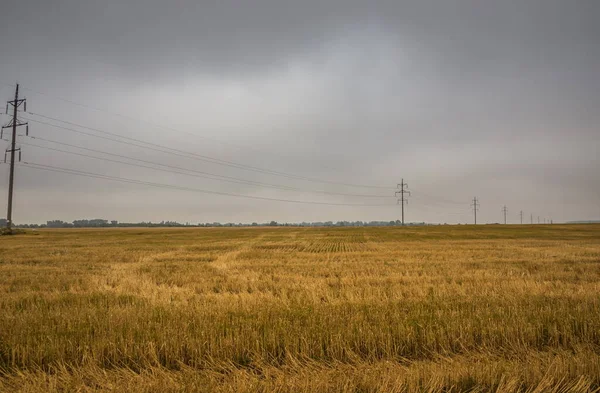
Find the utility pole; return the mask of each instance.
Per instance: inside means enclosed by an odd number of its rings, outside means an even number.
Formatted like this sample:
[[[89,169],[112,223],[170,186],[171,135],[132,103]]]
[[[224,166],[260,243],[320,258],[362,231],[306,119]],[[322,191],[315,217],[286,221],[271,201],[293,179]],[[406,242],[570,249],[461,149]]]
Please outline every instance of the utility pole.
[[[506,219],[508,209],[507,209],[506,205],[502,208],[502,212],[504,213],[504,224],[508,223],[507,222],[507,217]]]
[[[479,209],[480,204],[479,203],[476,196],[474,198],[471,205],[473,207],[474,215],[474,224],[477,225],[477,212]]]
[[[12,119],[6,126],[2,127],[2,131],[0,134],[0,139],[3,139],[3,131],[7,128],[12,128],[11,148],[5,150],[5,163],[8,152],[10,155],[10,168],[9,185],[8,198],[7,221],[7,229],[10,234],[13,225],[12,218],[13,196],[15,171],[15,155],[18,150],[19,154],[19,162],[21,157],[21,149],[16,147],[16,139],[17,137],[16,130],[18,126],[29,125],[25,122],[20,122],[18,119],[18,109],[22,104],[26,112],[26,99],[19,99],[19,84],[16,85],[14,100],[12,101],[8,101],[6,107],[6,114],[8,114],[9,105],[12,105],[13,113]]]
[[[537,220],[538,218],[538,224],[540,224],[540,217],[538,216]]]
[[[407,199],[405,199],[405,194],[411,195],[411,192],[406,188],[408,188],[408,184],[404,182],[403,178],[401,182],[401,183],[396,186],[400,190],[395,192],[396,198],[400,193],[400,199],[398,199],[398,204],[401,204],[402,208],[402,224],[404,227],[404,205],[409,203]]]
[[[520,211],[520,222],[522,226],[523,223],[523,211]]]
[[[530,215],[530,219],[531,221],[530,222],[533,226],[533,214]]]

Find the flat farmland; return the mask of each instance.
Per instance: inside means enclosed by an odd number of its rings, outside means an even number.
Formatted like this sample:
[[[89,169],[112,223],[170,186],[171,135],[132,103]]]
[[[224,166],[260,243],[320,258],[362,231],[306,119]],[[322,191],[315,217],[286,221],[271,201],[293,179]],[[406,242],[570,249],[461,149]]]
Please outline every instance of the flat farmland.
[[[440,392],[479,391],[512,392],[596,392],[600,386],[600,225],[374,227],[370,228],[240,228],[43,230],[0,238],[0,390],[10,392]]]

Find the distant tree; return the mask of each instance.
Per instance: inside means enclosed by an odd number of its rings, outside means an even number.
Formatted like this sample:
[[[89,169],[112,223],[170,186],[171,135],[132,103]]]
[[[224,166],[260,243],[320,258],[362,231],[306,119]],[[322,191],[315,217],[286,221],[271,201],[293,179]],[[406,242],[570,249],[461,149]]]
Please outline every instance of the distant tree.
[[[50,220],[52,221],[47,221],[47,222],[46,226],[49,228],[64,228],[73,227],[73,224],[65,222],[64,222],[61,220]]]

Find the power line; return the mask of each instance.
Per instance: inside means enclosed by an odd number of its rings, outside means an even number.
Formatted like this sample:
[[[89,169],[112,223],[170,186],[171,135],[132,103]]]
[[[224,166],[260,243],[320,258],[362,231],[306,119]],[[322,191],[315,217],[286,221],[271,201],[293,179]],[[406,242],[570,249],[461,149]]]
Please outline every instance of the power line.
[[[212,157],[154,143],[83,125],[42,114],[30,113],[27,114],[50,122],[25,118],[26,120],[92,137],[181,157],[263,174],[311,182],[351,187],[378,189],[390,189],[390,187],[345,183],[292,174]],[[131,157],[42,138],[33,138],[43,141],[141,163],[149,165],[143,165],[117,160],[27,143],[22,144],[33,147],[99,160],[189,176],[233,183],[250,185],[289,191],[307,192],[319,194],[366,198],[387,198],[392,196],[372,195],[311,190],[279,184],[273,184],[211,173]],[[239,194],[221,193],[217,191],[200,190],[159,183],[153,183],[62,168],[46,166],[39,164],[29,164],[31,168],[118,181],[157,186],[223,195],[297,203],[337,205],[342,206],[388,206],[380,205],[342,204],[256,197]],[[54,97],[71,104],[120,117],[141,122],[166,130],[180,132],[225,144],[229,143],[160,125],[144,120],[96,108],[67,99]],[[433,200],[433,205],[467,205],[463,203],[421,193],[414,196],[418,199]],[[9,205],[12,206],[12,192],[14,177],[14,155],[20,148],[15,148],[15,134],[13,129],[12,148],[5,153],[11,153],[11,169]],[[402,223],[404,226],[404,204],[409,203],[404,194],[412,196],[402,178],[402,183],[398,185],[400,197],[397,202],[402,205]],[[473,201],[474,221],[477,225],[478,200],[475,196]],[[504,223],[507,223],[507,207],[503,206]],[[15,103],[17,101],[19,85],[6,85],[16,87]],[[37,94],[51,96],[31,89],[21,87]],[[83,131],[81,129],[107,135],[103,136]],[[520,211],[521,225],[523,222],[523,212]],[[544,217],[544,223],[553,221]],[[15,109],[14,120],[18,111]],[[12,218],[9,212],[9,223]],[[57,122],[64,125],[50,123]],[[533,215],[530,220],[533,224]],[[71,128],[63,125],[75,127]]]
[[[420,191],[415,194],[416,195],[411,195],[412,198],[421,199],[423,196],[427,201],[427,199],[439,201],[438,203],[440,204],[453,205],[460,205],[464,206],[466,204],[463,202],[447,199],[440,197],[434,196],[426,194]]]
[[[431,208],[436,209],[445,208],[446,206],[442,204],[436,203],[418,201],[418,206],[428,207]],[[467,209],[467,204],[463,204],[463,208]],[[411,198],[415,198],[414,197],[411,193]],[[469,207],[468,211],[470,212],[471,210]],[[463,213],[460,214],[464,214],[464,211]]]
[[[120,143],[129,144],[132,142],[139,143],[132,145],[152,150],[160,151],[167,154],[182,155],[189,158],[244,170],[256,172],[271,175],[284,177],[292,179],[351,187],[381,189],[390,189],[390,187],[346,183],[324,180],[281,172],[238,163],[198,154],[158,144],[124,136],[119,134],[63,120],[35,113],[30,114],[46,119],[78,127],[92,131],[113,136],[130,142],[126,143],[125,141],[103,137],[66,127],[33,119],[27,119],[38,123],[90,136],[109,140]],[[141,143],[149,146],[143,146],[138,144]],[[162,150],[155,150],[157,148]]]
[[[8,232],[12,232],[12,226],[13,222],[12,217],[14,185],[15,171],[15,157],[17,150],[19,153],[19,162],[21,159],[21,149],[16,147],[16,142],[17,136],[16,131],[17,127],[28,124],[21,122],[18,118],[18,110],[22,105],[26,112],[26,99],[19,99],[19,84],[16,83],[14,101],[8,101],[6,107],[6,112],[7,114],[10,106],[12,106],[13,113],[11,121],[6,126],[2,127],[2,131],[0,134],[0,138],[3,137],[2,133],[5,128],[11,128],[12,132],[10,141],[11,145],[10,149],[6,149],[5,154],[5,163],[6,161],[6,157],[10,152],[10,165],[9,186],[7,212],[7,219],[6,223]]]
[[[85,177],[116,181],[126,183],[151,186],[161,188],[217,195],[269,201],[285,202],[289,203],[306,204],[334,206],[349,206],[376,207],[393,206],[389,204],[353,204],[295,200],[255,196],[215,191],[178,186],[161,183],[151,182],[106,175],[66,168],[52,166],[27,162],[25,162],[19,165],[30,168]]]
[[[82,128],[92,131],[101,133],[124,139],[125,141],[112,138],[104,137],[79,130],[33,119],[28,120],[41,124],[97,138],[138,147],[151,150],[179,156],[231,167],[239,169],[253,170],[261,173],[274,174],[267,170],[255,170],[252,168],[245,168],[242,164],[233,163],[205,156],[198,155],[193,153],[141,140],[120,135],[119,134],[73,123],[37,114],[33,114],[33,115],[60,122]],[[132,141],[138,143],[125,142],[127,141]],[[145,144],[141,146],[139,143]]]
[[[523,223],[523,212],[521,209],[520,214],[520,222],[522,226]]]
[[[405,199],[404,195],[406,194],[411,195],[411,192],[407,190],[408,184],[405,183],[403,179],[402,179],[401,183],[396,186],[401,190],[395,192],[396,197],[399,193],[401,196],[400,200],[399,198],[397,203],[401,204],[402,210],[402,224],[404,227],[404,207],[405,203],[408,204],[408,200]]]
[[[473,209],[474,215],[474,223],[476,226],[477,222],[477,212],[479,209],[480,204],[479,203],[476,196],[475,196],[471,205]]]
[[[507,224],[507,218],[506,218],[508,210],[505,204],[504,207],[503,206],[502,211],[504,215],[504,224]]]
[[[225,176],[169,165],[159,163],[151,161],[134,158],[118,154],[92,149],[70,144],[37,137],[30,137],[33,139],[39,140],[93,152],[117,157],[167,168],[176,169],[172,170],[164,169],[117,160],[100,157],[59,149],[22,142],[23,145],[84,157],[132,166],[195,177],[239,184],[251,185],[282,190],[289,191],[307,192],[320,194],[368,198],[389,198],[392,196],[380,195],[354,194],[332,192],[316,190],[306,190],[294,187],[282,186]],[[198,173],[202,175],[195,175],[187,172]]]
[[[159,129],[178,132],[183,134],[207,140],[239,149],[248,149],[248,147],[241,146],[230,142],[228,142],[182,130],[166,126],[143,119],[137,118],[119,113],[104,109],[84,104],[57,96],[35,90],[27,87],[22,88],[38,95],[49,97],[67,103],[94,111],[108,114],[117,117],[151,126]],[[15,85],[5,84],[7,86],[13,86]],[[251,149],[257,151],[257,149]]]
[[[240,150],[251,150],[261,154],[265,152],[258,149],[247,146],[242,146],[234,143],[213,138],[187,131],[167,126],[140,118],[138,118],[113,111],[103,108],[88,105],[58,96],[26,87],[20,87],[23,89],[42,96],[48,97],[73,105],[100,113],[104,113],[130,121],[148,125],[161,130],[176,132],[201,139],[210,141]],[[5,86],[14,87],[12,84],[4,83]],[[278,154],[274,154],[279,157],[285,157]],[[391,187],[384,187],[389,190]],[[271,151],[270,155],[274,155]]]

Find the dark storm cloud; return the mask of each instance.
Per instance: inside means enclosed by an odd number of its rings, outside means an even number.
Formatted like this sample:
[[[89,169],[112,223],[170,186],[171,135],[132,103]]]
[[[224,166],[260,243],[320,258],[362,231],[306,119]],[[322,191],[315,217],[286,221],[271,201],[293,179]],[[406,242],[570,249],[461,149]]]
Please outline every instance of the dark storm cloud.
[[[598,168],[600,80],[599,1],[527,0],[314,1],[71,1],[24,1],[3,9],[0,43],[2,82],[20,81],[25,86],[51,95],[32,97],[39,112],[105,129],[121,128],[134,137],[180,146],[220,158],[307,176],[361,183],[394,183],[401,177],[411,178],[413,186],[435,197],[411,206],[416,220],[449,221],[424,202],[451,209],[448,199],[468,200],[475,192],[489,203],[489,220],[494,221],[497,208],[508,201],[523,208],[552,214],[563,199],[562,190],[567,185],[580,204],[555,214],[563,219],[600,214],[598,200],[600,185],[591,174]],[[95,204],[98,215],[114,212],[126,219],[154,218],[154,210],[165,196],[161,191],[136,204],[129,185],[98,186],[97,181],[30,174],[22,180],[32,202],[41,190],[69,197],[69,188],[90,188],[80,209],[59,200],[50,207],[30,210],[30,220],[48,216],[48,210],[67,215]],[[181,204],[170,212],[173,218],[195,220],[210,212],[211,219],[254,220],[275,216],[282,220],[300,220],[309,216],[335,219],[386,218],[396,210],[339,209],[335,213],[319,207],[301,209],[203,197],[204,208],[197,214],[197,196],[177,194]],[[306,188],[336,190],[333,186],[290,181],[177,158],[80,137],[79,142],[155,160],[268,182],[280,182]],[[37,160],[64,165],[73,164],[132,177],[158,177],[143,170],[36,151]],[[216,144],[109,115],[55,101],[53,95],[122,113],[224,141]],[[266,193],[253,187],[201,181],[201,187],[244,193]],[[70,136],[37,125],[37,131],[64,140]],[[106,205],[106,186],[113,192],[112,206]],[[271,190],[264,195],[295,197]],[[161,180],[187,182],[168,175]],[[468,220],[468,201],[466,212],[459,220]],[[295,198],[318,199],[310,194]],[[11,96],[5,85],[3,97]]]
[[[594,0],[566,2],[562,0],[526,0],[480,1],[471,0],[371,1],[281,1],[277,0],[239,1],[111,1],[89,2],[59,0],[51,2],[24,2],[3,9],[3,47],[27,53],[37,51],[48,56],[87,57],[104,64],[115,64],[121,71],[136,76],[149,70],[161,74],[182,70],[190,72],[235,72],[264,71],[317,51],[327,49],[326,43],[333,38],[372,28],[431,56],[432,68],[453,72],[464,80],[476,82],[478,77],[492,72],[515,71],[514,66],[538,67],[550,62],[565,68],[591,66],[590,60],[598,60],[597,21],[600,5]]]

